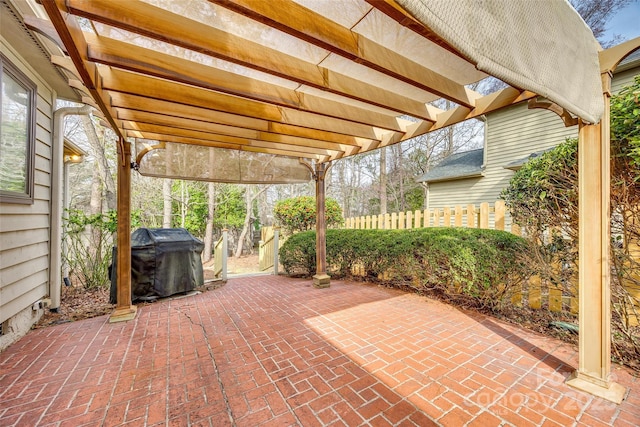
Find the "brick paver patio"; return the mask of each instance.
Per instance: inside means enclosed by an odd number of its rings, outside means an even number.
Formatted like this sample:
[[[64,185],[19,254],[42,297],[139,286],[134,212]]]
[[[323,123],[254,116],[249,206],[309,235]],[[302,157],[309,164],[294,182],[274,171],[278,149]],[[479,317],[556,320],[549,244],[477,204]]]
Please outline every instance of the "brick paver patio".
[[[630,389],[625,401],[619,406],[566,387],[563,381],[578,363],[575,347],[481,315],[466,312],[413,294],[358,283],[334,281],[329,289],[315,290],[307,280],[270,276],[234,278],[221,288],[198,295],[140,306],[137,318],[129,323],[108,324],[107,316],[36,330],[0,354],[0,426],[112,426],[121,425],[144,426],[354,426],[361,425],[384,426],[496,426],[501,425],[530,426],[636,426],[640,424],[640,381],[621,368],[613,369],[617,381]]]

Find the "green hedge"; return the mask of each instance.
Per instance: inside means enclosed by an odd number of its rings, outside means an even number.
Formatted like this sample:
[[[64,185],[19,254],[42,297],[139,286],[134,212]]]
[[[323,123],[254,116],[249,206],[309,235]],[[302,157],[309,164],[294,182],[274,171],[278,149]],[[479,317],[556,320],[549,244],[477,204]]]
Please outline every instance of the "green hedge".
[[[528,249],[524,239],[503,231],[465,228],[423,228],[406,230],[369,230],[335,229],[327,230],[327,255],[328,273],[333,277],[351,277],[353,267],[362,266],[366,279],[406,284],[420,290],[437,290],[452,296],[459,295],[473,298],[481,306],[495,308],[504,300],[514,286],[521,283],[527,275],[527,269],[520,260],[520,254]],[[309,231],[292,235],[280,250],[280,261],[288,275],[312,276],[316,271],[315,252],[315,232]]]

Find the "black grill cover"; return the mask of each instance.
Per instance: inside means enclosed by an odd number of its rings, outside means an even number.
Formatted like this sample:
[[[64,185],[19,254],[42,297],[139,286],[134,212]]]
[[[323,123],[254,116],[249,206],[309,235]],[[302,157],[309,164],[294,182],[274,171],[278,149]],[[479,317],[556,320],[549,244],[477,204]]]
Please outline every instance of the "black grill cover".
[[[190,291],[204,283],[204,279],[201,255],[204,248],[203,242],[193,236],[185,229],[178,228],[172,229],[163,228],[159,229],[140,228],[133,232],[131,238],[131,270],[132,301],[145,300],[152,300],[159,297],[165,297]],[[110,299],[115,305],[117,298],[116,250],[114,246],[113,255],[113,260],[110,272],[111,280]]]

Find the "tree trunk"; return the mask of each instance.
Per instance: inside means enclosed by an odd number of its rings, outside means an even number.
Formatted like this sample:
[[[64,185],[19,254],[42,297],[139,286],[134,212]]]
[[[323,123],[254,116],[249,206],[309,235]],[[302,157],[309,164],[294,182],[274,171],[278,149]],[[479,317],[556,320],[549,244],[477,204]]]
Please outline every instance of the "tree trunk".
[[[397,210],[402,212],[406,210],[405,194],[404,183],[404,166],[402,146],[400,142],[393,147],[395,154],[395,169],[397,173],[398,179],[398,186],[399,188],[398,193],[399,193]]]
[[[234,255],[236,257],[241,257],[244,245],[244,242],[249,231],[249,227],[251,226],[252,213],[253,209],[252,209],[254,200],[261,194],[267,190],[270,186],[266,186],[258,191],[255,195],[253,190],[258,189],[252,185],[248,185],[245,192],[245,204],[246,212],[242,230],[238,239],[237,244],[236,251]]]
[[[181,221],[180,223],[182,228],[185,228],[186,224],[186,217],[188,212],[189,198],[189,193],[184,180],[181,180],[181,203],[180,207],[181,217]]]
[[[171,192],[172,186],[172,179],[163,179],[163,217],[162,228],[171,228],[172,224],[172,196]]]
[[[102,184],[98,167],[94,167],[91,188],[90,211],[90,215],[95,215],[102,214]],[[96,260],[96,264],[100,262],[101,255],[99,249],[101,237],[101,232],[100,227],[90,226],[91,244],[89,245],[90,259]]]
[[[245,191],[245,205],[246,211],[242,230],[240,235],[238,239],[236,251],[234,255],[236,257],[240,257],[242,254],[244,246],[244,242],[251,224],[252,210],[252,206],[254,198],[252,195],[253,186],[249,185]]]
[[[83,129],[86,135],[94,156],[97,168],[97,176],[94,172],[94,177],[101,181],[100,192],[104,191],[107,210],[115,210],[117,206],[116,198],[115,183],[111,174],[104,148],[104,143],[100,141],[93,123],[90,116],[79,116],[82,124]]]
[[[380,203],[380,214],[387,214],[387,168],[386,163],[387,159],[386,152],[386,147],[380,148],[380,187],[379,191]]]
[[[208,207],[207,220],[204,241],[203,262],[207,262],[211,260],[213,243],[213,230],[214,226],[215,206],[215,184],[212,182],[208,182]]]

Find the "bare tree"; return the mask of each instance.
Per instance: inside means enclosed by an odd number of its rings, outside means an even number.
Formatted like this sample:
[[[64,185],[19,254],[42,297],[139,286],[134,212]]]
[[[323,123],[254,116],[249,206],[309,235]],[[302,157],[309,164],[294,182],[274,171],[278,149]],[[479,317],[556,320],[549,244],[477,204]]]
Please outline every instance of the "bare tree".
[[[204,239],[203,262],[207,262],[210,261],[212,252],[213,244],[213,231],[214,227],[215,207],[215,184],[209,181],[208,186],[207,211],[207,219]]]
[[[117,208],[115,185],[109,166],[105,150],[104,131],[100,126],[99,128],[103,137],[101,141],[96,131],[96,128],[90,116],[79,116],[82,128],[85,134],[93,155],[95,164],[94,179],[95,185],[99,188],[94,191],[92,189],[92,199],[90,205],[97,210],[92,209],[92,213],[97,213],[102,212],[102,196],[104,192],[104,198],[107,210],[113,210]],[[99,200],[94,200],[94,196],[99,198]]]
[[[604,38],[608,23],[613,16],[622,9],[631,3],[631,0],[570,0],[571,4],[581,16],[603,47],[609,47],[621,41],[621,36],[616,36],[611,40],[605,40]]]
[[[242,230],[239,237],[234,257],[240,257],[243,251],[245,240],[251,226],[253,210],[253,204],[257,197],[268,189],[270,186],[265,186],[260,189],[255,185],[247,185],[245,192],[245,205],[246,211]]]
[[[387,214],[387,156],[386,147],[380,148],[380,179],[379,186],[380,208],[380,214]]]
[[[172,228],[172,180],[167,178],[168,179],[163,179],[163,187],[162,191],[163,197],[163,213],[162,228]]]

